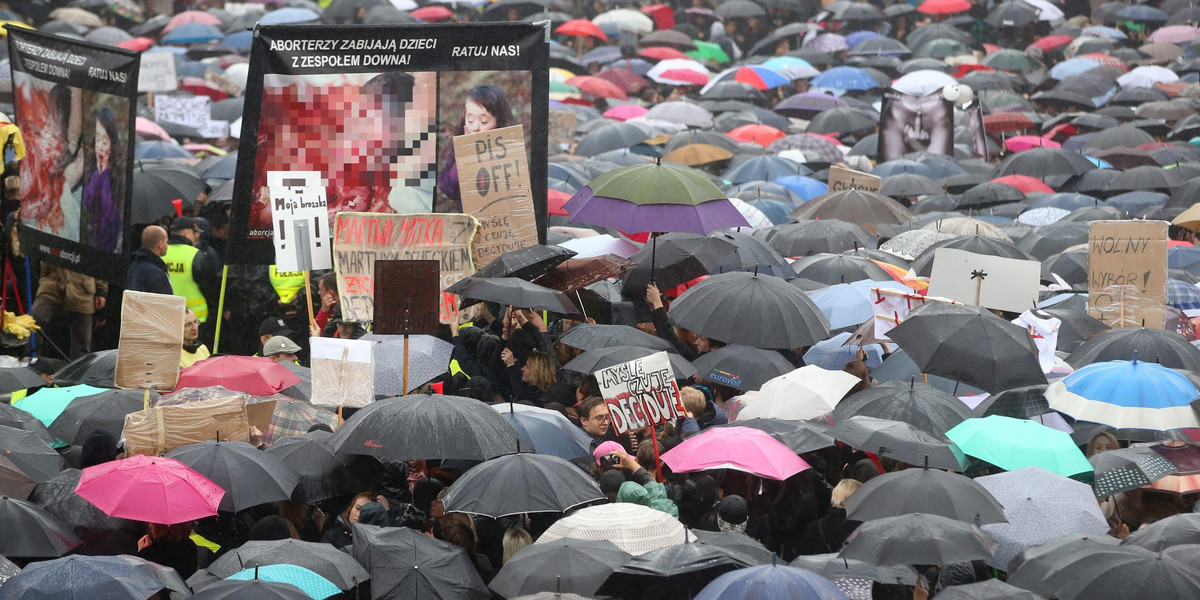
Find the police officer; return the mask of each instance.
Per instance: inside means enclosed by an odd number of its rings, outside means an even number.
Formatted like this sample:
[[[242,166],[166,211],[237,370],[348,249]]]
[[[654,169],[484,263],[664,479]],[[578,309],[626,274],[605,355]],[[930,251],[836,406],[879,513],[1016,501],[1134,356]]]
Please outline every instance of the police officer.
[[[214,314],[218,307],[214,304],[210,307],[210,299],[215,300],[219,278],[216,267],[199,247],[202,231],[196,220],[190,217],[178,217],[172,222],[166,255],[162,257],[167,266],[168,274],[175,295],[185,297],[187,309],[194,312],[198,321],[201,325],[201,335],[205,340],[210,339],[211,333],[206,325],[209,321],[210,308]]]

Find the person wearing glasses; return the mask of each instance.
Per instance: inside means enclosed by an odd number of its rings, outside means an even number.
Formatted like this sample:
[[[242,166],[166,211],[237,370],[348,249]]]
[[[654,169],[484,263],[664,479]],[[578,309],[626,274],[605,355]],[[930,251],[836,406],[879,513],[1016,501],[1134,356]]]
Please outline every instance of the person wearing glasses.
[[[206,359],[212,355],[204,344],[199,342],[199,321],[196,314],[191,309],[186,309],[183,333],[183,342],[181,350],[181,359],[180,364],[181,368],[186,368],[201,360]]]

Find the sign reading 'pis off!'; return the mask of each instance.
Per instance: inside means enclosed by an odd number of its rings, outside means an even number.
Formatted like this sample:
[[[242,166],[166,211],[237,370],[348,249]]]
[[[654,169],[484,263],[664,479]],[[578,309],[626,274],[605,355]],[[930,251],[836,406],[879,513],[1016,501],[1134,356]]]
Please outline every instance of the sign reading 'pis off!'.
[[[463,212],[475,216],[480,222],[480,236],[474,247],[476,268],[481,268],[502,254],[538,243],[537,227],[529,176],[529,165],[525,148],[523,127],[519,125],[479,133],[453,137]]]
[[[612,426],[619,435],[659,424],[683,416],[686,410],[682,404],[677,384],[666,352],[660,352],[600,370],[595,373],[602,394],[610,410]]]

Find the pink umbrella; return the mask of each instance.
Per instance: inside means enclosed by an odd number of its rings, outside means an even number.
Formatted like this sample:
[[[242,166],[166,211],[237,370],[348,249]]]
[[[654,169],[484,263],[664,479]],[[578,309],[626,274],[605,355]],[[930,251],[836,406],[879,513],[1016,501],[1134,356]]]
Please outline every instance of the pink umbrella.
[[[1015,136],[1005,140],[1005,145],[1007,149],[1013,152],[1019,152],[1039,147],[1060,148],[1060,144],[1051,140],[1042,137],[1029,135]]]
[[[1186,44],[1191,42],[1200,37],[1200,30],[1191,25],[1172,25],[1160,28],[1151,33],[1149,37],[1151,42],[1161,42],[1177,44]]]
[[[83,470],[75,492],[110,516],[146,522],[170,525],[215,515],[221,499],[226,492],[216,484],[176,459],[139,455],[90,467]]]
[[[620,121],[624,121],[641,116],[648,112],[646,108],[636,105],[627,104],[616,106],[604,112],[603,117]]]
[[[700,85],[708,84],[709,78],[707,75],[690,69],[684,69],[670,69],[659,74],[656,80],[665,83]]]
[[[660,457],[674,472],[688,472],[712,469],[732,469],[746,472],[770,479],[782,480],[811,467],[793,451],[761,430],[735,426],[711,428],[686,440]]]
[[[153,137],[158,138],[164,141],[172,141],[171,136],[159,125],[153,121],[139,115],[135,122],[135,133],[144,137]]]
[[[228,356],[218,356],[202,360],[181,371],[176,389],[207,387],[216,385],[255,396],[268,396],[299,383],[300,379],[288,369],[266,357]]]
[[[185,24],[196,23],[221,27],[222,24],[219,18],[209,13],[202,11],[191,10],[179,13],[172,17],[162,31],[166,33],[179,26]]]

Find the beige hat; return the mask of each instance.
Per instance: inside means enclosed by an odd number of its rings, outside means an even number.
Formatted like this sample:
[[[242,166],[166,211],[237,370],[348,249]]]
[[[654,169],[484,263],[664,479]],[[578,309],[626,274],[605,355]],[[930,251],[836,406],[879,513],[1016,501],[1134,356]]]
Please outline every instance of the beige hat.
[[[301,349],[297,344],[288,338],[283,336],[273,336],[264,344],[263,351],[264,356],[273,356],[282,353],[298,353]]]

